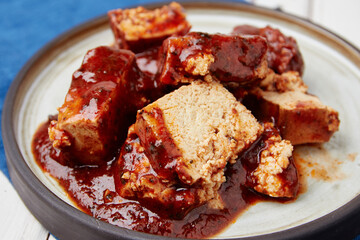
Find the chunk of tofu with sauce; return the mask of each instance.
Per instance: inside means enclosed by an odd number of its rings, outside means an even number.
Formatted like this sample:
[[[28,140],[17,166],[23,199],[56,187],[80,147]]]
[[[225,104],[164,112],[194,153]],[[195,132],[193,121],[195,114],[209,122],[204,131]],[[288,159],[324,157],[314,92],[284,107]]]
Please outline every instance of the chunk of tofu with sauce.
[[[63,104],[59,109],[58,120],[52,122],[49,128],[49,136],[52,141],[54,147],[70,152],[73,159],[82,164],[97,164],[102,163],[115,147],[121,131],[121,124],[127,112],[145,104],[147,100],[139,95],[134,96],[134,102],[128,101],[126,108],[122,105],[123,98],[133,87],[134,81],[128,80],[141,78],[136,68],[135,54],[127,50],[121,50],[105,46],[101,46],[88,51],[84,58],[82,65],[73,75],[72,83]]]
[[[187,83],[199,79],[209,80],[209,76],[211,76],[210,80],[215,79],[221,82],[233,82],[241,86],[250,85],[257,83],[266,76],[267,70],[266,51],[267,53],[267,44],[265,39],[259,36],[233,36],[221,34],[210,34],[198,32],[192,32],[184,36],[173,36],[164,40],[162,48],[163,52],[160,59],[160,81],[166,84],[177,85],[180,83]]]
[[[138,112],[135,129],[154,169],[161,176],[173,177],[175,172],[177,176],[185,185],[201,184],[203,188],[212,193],[211,200],[224,180],[224,168],[228,162],[234,163],[239,153],[249,147],[259,136],[262,132],[262,127],[248,110],[229,93],[221,84],[214,82],[209,83],[197,80],[190,85],[184,86],[148,105]]]
[[[180,189],[176,187],[177,182],[173,179],[165,178],[157,174],[154,170],[137,135],[136,136],[134,125],[129,128],[128,136],[125,142],[118,159],[116,168],[117,172],[114,176],[117,192],[123,197],[129,199],[136,199],[151,209],[155,210],[161,207],[161,212],[167,215],[164,217],[181,218],[190,210],[202,203],[199,199],[198,194],[202,194],[203,190],[201,189],[181,187]]]
[[[289,140],[283,140],[278,132],[272,129],[274,127],[272,123],[266,122],[264,125],[266,130],[275,131],[272,135],[265,137],[264,142],[266,145],[266,149],[263,149],[260,153],[258,167],[252,172],[252,177],[255,184],[253,188],[259,192],[272,197],[283,197],[292,198],[296,196],[299,187],[298,182],[297,171],[292,158],[293,147]]]
[[[186,19],[186,16],[181,5],[175,2],[173,2],[168,5],[152,10],[145,9],[144,7],[140,7],[129,9],[116,9],[108,12],[111,27],[115,37],[115,43],[117,47],[122,48],[129,49],[135,52],[138,52],[146,48],[155,44],[161,45],[161,42],[166,38],[174,34],[182,35],[187,33],[190,30],[191,26]]]
[[[338,129],[339,125],[338,112],[332,108],[321,103],[317,97],[300,92],[286,92],[282,93],[270,92],[262,92],[261,109],[264,115],[268,114],[274,117],[284,139],[290,140],[293,145],[308,143],[320,143],[329,141],[331,137]]]
[[[244,104],[250,108],[258,119],[265,121],[271,120],[271,118],[275,120],[276,126],[280,129],[281,135],[284,139],[290,140],[293,145],[311,143],[320,143],[329,141],[332,136],[339,128],[340,121],[337,111],[330,107],[323,104],[318,97],[307,93],[308,88],[296,71],[290,71],[280,74],[276,74],[270,69],[268,75],[265,79],[260,82],[259,87],[252,89],[247,97],[245,97]]]

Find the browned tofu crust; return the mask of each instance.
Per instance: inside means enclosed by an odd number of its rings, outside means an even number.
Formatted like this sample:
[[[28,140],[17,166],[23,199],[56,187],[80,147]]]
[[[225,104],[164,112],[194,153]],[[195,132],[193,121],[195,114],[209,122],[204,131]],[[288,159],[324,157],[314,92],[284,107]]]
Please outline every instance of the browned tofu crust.
[[[290,91],[281,93],[277,92],[257,90],[256,95],[258,100],[257,104],[259,113],[263,119],[267,119],[274,118],[277,126],[278,126],[281,132],[281,136],[285,139],[290,140],[293,145],[309,143],[320,143],[329,141],[332,135],[338,130],[340,122],[338,112],[332,108],[321,103],[319,99],[315,96],[298,91]]]
[[[186,185],[200,184],[204,190],[200,201],[204,202],[213,199],[219,199],[217,191],[225,180],[224,169],[228,162],[234,163],[239,153],[250,146],[262,132],[262,127],[246,108],[239,102],[221,84],[214,82],[209,83],[197,80],[190,85],[182,87],[150,104],[138,112],[135,129],[154,169],[159,175],[171,179],[177,178]],[[221,205],[214,202],[214,205]]]
[[[333,109],[332,108],[322,104],[317,97],[298,92],[289,92],[278,94],[269,92],[263,94],[263,106],[264,112],[273,113],[272,115],[274,116],[281,131],[283,138],[290,140],[293,145],[307,143],[320,143],[329,141],[334,132],[338,131],[339,123],[338,112]]]
[[[150,209],[167,215],[162,217],[178,219],[184,217],[188,211],[202,203],[197,195],[202,189],[191,188],[185,187],[187,186],[176,187],[177,183],[174,179],[165,178],[155,172],[145,152],[144,148],[141,144],[139,139],[135,132],[134,125],[129,128],[128,136],[124,144],[117,162],[115,178],[115,182],[117,191],[122,197],[129,199],[136,199]]]
[[[276,126],[280,129],[282,138],[289,140],[294,145],[310,143],[321,143],[329,141],[333,134],[338,131],[340,122],[338,112],[332,108],[323,104],[316,96],[307,93],[308,87],[303,81],[298,72],[294,71],[290,71],[280,74],[276,74],[273,70],[269,69],[267,76],[262,80],[258,86],[246,92],[242,95],[242,91],[233,91],[237,98],[241,98],[244,105],[251,109],[256,117],[262,121],[275,121]]]
[[[273,69],[277,73],[281,74],[290,71],[295,71],[302,75],[304,70],[304,62],[298,45],[295,39],[292,37],[284,35],[280,30],[267,26],[263,28],[258,28],[253,26],[247,25],[239,25],[234,28],[232,34],[239,35],[258,35],[267,39],[268,45],[267,59],[269,68]]]
[[[102,162],[114,148],[119,141],[118,137],[125,117],[128,112],[141,107],[149,101],[140,95],[134,96],[134,102],[127,101],[128,105],[123,107],[123,97],[133,88],[135,88],[135,83],[128,80],[133,78],[140,79],[141,77],[136,70],[135,54],[127,50],[120,50],[105,46],[103,47],[98,47],[87,52],[80,68],[74,72],[72,82],[63,104],[59,109],[58,120],[52,122],[49,131],[49,137],[53,142],[53,146],[70,152],[74,159],[84,164],[97,164]]]
[[[187,83],[199,79],[203,79],[208,80],[207,76],[222,82],[235,82],[240,85],[252,85],[265,77],[267,72],[267,65],[266,58],[267,44],[264,38],[257,36],[249,36],[247,37],[218,34],[211,35],[206,33],[192,32],[184,36],[174,36],[165,40],[163,44],[163,52],[160,59],[160,81],[166,84],[176,85],[180,83]]]
[[[115,37],[115,44],[120,48],[130,49],[135,52],[138,52],[150,46],[158,44],[161,45],[162,40],[174,34],[183,35],[187,33],[190,30],[191,26],[187,21],[182,6],[175,2],[169,4],[157,9],[151,10],[146,9],[143,7],[139,7],[131,9],[120,9],[112,10],[108,12],[111,27]]]

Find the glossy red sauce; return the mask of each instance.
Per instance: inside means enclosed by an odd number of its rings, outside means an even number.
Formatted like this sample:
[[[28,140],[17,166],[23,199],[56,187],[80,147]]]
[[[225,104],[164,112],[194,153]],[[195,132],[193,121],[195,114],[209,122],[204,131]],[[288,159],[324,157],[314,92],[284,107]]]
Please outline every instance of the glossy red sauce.
[[[271,139],[272,136],[279,136],[281,131],[268,122],[264,124],[264,132],[260,137],[255,144],[254,144],[247,150],[243,153],[239,160],[241,161],[247,173],[247,177],[245,185],[249,187],[255,187],[256,183],[251,175],[254,170],[258,167],[260,159],[260,155],[262,151],[268,148],[268,146],[275,144]],[[285,169],[279,175],[278,173],[279,178],[282,182],[282,189],[288,188],[292,196],[296,196],[299,190],[299,183],[298,172],[293,157],[289,157],[289,166]]]
[[[178,78],[192,78],[201,79],[202,75],[198,74],[192,75],[193,70],[199,66],[195,65],[189,68],[189,63],[195,59],[199,58],[204,58],[201,68],[208,65],[208,72],[222,82],[235,82],[244,85],[248,85],[257,81],[256,74],[256,70],[260,65],[267,50],[267,44],[264,38],[253,36],[241,37],[243,36],[232,36],[220,34],[215,34],[211,35],[206,33],[196,32],[190,32],[189,34],[179,37],[176,36],[166,39],[163,44],[163,57],[160,61],[162,67],[161,72],[160,81],[167,84],[176,84]],[[212,63],[207,59],[207,55],[213,57]]]
[[[158,47],[149,48],[146,50],[142,52],[136,54],[136,60],[137,64],[142,72],[143,72],[153,78],[158,71],[158,56],[160,47],[156,46]]]
[[[265,201],[273,201],[273,199],[256,193],[246,187],[248,181],[247,179],[250,172],[246,170],[255,166],[259,156],[258,147],[252,147],[244,155],[240,156],[237,162],[233,165],[227,166],[225,174],[228,180],[220,187],[220,194],[225,204],[225,208],[221,210],[209,209],[206,204],[191,210],[182,220],[174,220],[160,217],[161,214],[151,211],[143,206],[137,201],[124,199],[117,194],[115,190],[114,176],[116,159],[110,159],[106,164],[99,166],[92,166],[70,167],[61,164],[63,157],[61,151],[54,149],[51,142],[48,137],[48,131],[49,121],[41,125],[35,134],[32,143],[32,149],[36,160],[40,167],[54,177],[67,193],[69,197],[79,209],[92,216],[115,225],[142,232],[175,237],[202,238],[210,237],[222,231],[228,226],[247,208],[260,200]],[[280,201],[288,201],[285,199],[277,199]],[[258,142],[260,148],[265,148]]]
[[[165,159],[161,159],[162,157],[169,158],[164,154],[164,150],[160,145],[156,146],[148,152],[142,151],[143,146],[140,139],[131,126],[127,139],[123,146],[115,167],[114,178],[116,189],[120,196],[129,199],[134,199],[139,201],[141,205],[156,213],[161,217],[169,219],[183,219],[186,214],[192,209],[200,205],[196,195],[197,190],[194,186],[190,187],[181,183],[177,176],[175,171],[169,171],[169,168],[174,168],[175,161],[171,161],[169,166],[164,165],[164,169],[160,169],[157,163],[153,164],[155,159],[149,160],[156,156],[163,164]],[[156,150],[160,150],[160,154],[155,154]]]
[[[221,210],[209,208],[206,204],[193,208],[176,219],[170,218],[167,212],[170,207],[182,206],[187,197],[191,196],[191,192],[179,189],[179,202],[172,203],[165,207],[158,205],[156,201],[148,200],[146,204],[133,199],[126,199],[120,196],[116,190],[115,181],[119,173],[117,163],[124,139],[118,141],[110,155],[106,156],[99,165],[83,165],[69,164],[69,151],[54,149],[48,135],[48,125],[57,117],[50,117],[49,121],[41,125],[34,135],[32,143],[32,151],[37,162],[42,169],[56,179],[77,207],[91,216],[118,226],[142,232],[174,237],[201,238],[207,238],[219,233],[232,223],[247,208],[260,200],[265,201],[274,200],[254,192],[250,181],[252,172],[258,164],[261,151],[267,147],[263,142],[269,136],[276,133],[269,131],[244,153],[240,155],[238,161],[233,165],[228,165],[225,170],[226,182],[222,184],[219,193],[224,203],[225,208]],[[136,64],[127,65],[127,79],[121,87],[121,93],[119,99],[120,107],[115,111],[121,111],[116,123],[121,133],[126,133],[130,124],[134,122],[137,109],[141,109],[146,103],[153,101],[170,91],[174,87],[164,86],[158,79],[158,57],[161,47],[155,46],[136,54]],[[109,79],[109,84],[98,87],[96,78],[107,78],[111,75],[122,75],[118,71],[114,62],[119,61],[123,64],[128,64],[121,58],[133,59],[131,52],[123,54],[114,48],[100,47],[94,52],[89,51],[85,58],[82,66],[74,75],[73,84],[80,84],[71,88],[79,91],[72,98],[79,96],[90,103],[97,97],[97,103],[105,101],[108,95],[102,90],[113,89],[110,82],[116,82],[117,78]],[[225,72],[232,71],[237,72],[224,60],[219,60],[213,67],[212,72],[229,77],[245,77],[241,74],[249,75],[246,68],[238,76],[228,76]],[[219,35],[206,44],[214,44],[215,48],[220,44],[224,44],[223,48],[229,53],[234,46],[232,42],[228,42]],[[161,160],[153,165],[158,170],[172,162],[171,158],[165,159],[157,149],[153,157]],[[259,56],[265,52],[254,52],[253,56],[249,56],[239,60],[246,64],[250,61],[255,64]],[[294,180],[292,174],[288,174],[283,179],[291,185]],[[156,111],[153,116],[158,120],[163,118]],[[79,159],[75,162],[87,162],[87,159]],[[166,176],[173,171],[165,171],[163,175]],[[238,51],[253,51],[245,48]],[[86,108],[91,108],[90,104],[85,104]],[[217,58],[222,58],[226,56],[218,56],[214,53]],[[88,93],[96,89],[96,93]],[[87,87],[82,87],[85,81]],[[139,141],[134,138],[130,141]],[[123,148],[126,152],[126,143]],[[267,48],[258,47],[263,50]],[[113,127],[112,122],[109,127]]]
[[[259,35],[267,39],[268,45],[268,52],[267,54],[268,66],[276,72],[281,73],[292,70],[297,71],[302,75],[304,68],[304,64],[302,56],[297,44],[296,40],[292,37],[286,36],[279,30],[273,28],[269,26],[263,28],[259,28],[248,25],[239,25],[234,28],[233,34],[238,34]]]
[[[146,153],[149,159],[152,167],[158,175],[166,179],[171,180],[176,176],[175,170],[177,163],[176,159],[182,155],[180,151],[173,140],[171,134],[167,130],[163,117],[163,113],[160,109],[156,108],[152,108],[150,112],[146,112],[147,115],[156,121],[156,125],[154,126],[156,134],[154,137],[154,132],[147,128],[143,129],[136,128],[137,131],[142,131],[142,134],[139,134],[141,143],[142,143],[144,148],[150,150]],[[141,114],[138,115],[141,116]]]
[[[90,137],[86,134],[88,145],[82,143],[84,139],[76,140],[77,135],[71,135],[74,131],[62,131],[62,135],[66,134],[72,143],[67,146],[61,146],[63,150],[67,150],[72,158],[69,162],[76,162],[84,164],[98,164],[116,149],[119,143],[126,138],[127,128],[121,126],[127,126],[134,122],[136,111],[157,98],[163,93],[159,87],[153,79],[153,76],[140,70],[136,62],[136,57],[134,53],[128,50],[121,49],[105,46],[100,46],[87,52],[79,69],[74,72],[70,88],[65,98],[65,102],[59,109],[59,115],[58,124],[64,124],[75,125],[80,122],[86,123],[93,128],[94,134]],[[94,148],[94,142],[91,137],[97,138],[97,146],[102,144],[99,148]]]

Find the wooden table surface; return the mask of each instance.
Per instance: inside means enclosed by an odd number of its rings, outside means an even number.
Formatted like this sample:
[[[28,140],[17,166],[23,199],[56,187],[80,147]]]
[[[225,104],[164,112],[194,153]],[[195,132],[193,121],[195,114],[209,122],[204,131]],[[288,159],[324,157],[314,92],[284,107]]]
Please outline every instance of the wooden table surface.
[[[357,26],[360,21],[360,0],[344,0],[340,1],[336,0],[249,0],[252,4],[272,8],[279,8],[283,11],[308,19],[322,26],[339,35],[360,49],[360,32]],[[0,170],[0,239],[13,240],[21,239],[32,240],[36,240],[55,239],[32,215],[26,208],[9,181],[5,175]],[[359,235],[356,239],[360,239]]]

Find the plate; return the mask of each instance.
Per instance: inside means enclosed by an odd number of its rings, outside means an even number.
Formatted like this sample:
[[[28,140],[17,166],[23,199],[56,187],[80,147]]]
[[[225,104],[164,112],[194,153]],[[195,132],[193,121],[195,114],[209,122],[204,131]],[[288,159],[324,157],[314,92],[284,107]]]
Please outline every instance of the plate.
[[[360,136],[358,128],[360,121],[360,51],[339,37],[320,27],[302,19],[281,12],[239,3],[222,2],[183,3],[193,31],[230,33],[235,25],[249,24],[261,27],[268,25],[281,29],[284,34],[292,36],[297,40],[305,61],[304,81],[309,87],[309,91],[319,97],[323,102],[339,111],[341,124],[340,129],[328,143],[322,145],[302,146],[296,148],[295,153],[306,179],[306,191],[300,194],[297,200],[288,204],[272,202],[261,202],[249,208],[235,222],[216,237],[220,238],[263,239],[313,238],[320,237],[336,238],[340,236],[344,239],[353,237],[360,233],[360,183]],[[47,119],[49,114],[55,114],[57,107],[61,106],[70,84],[72,74],[80,65],[87,50],[102,45],[112,45],[113,37],[105,15],[74,28],[60,36],[42,48],[21,70],[11,85],[5,101],[2,120],[3,137],[9,172],[15,188],[31,212],[48,230],[60,239],[159,239],[160,237],[113,226],[89,216],[76,209],[56,181],[42,171],[35,162],[31,152],[31,139],[38,126]],[[161,3],[145,6],[151,8],[159,7]]]

